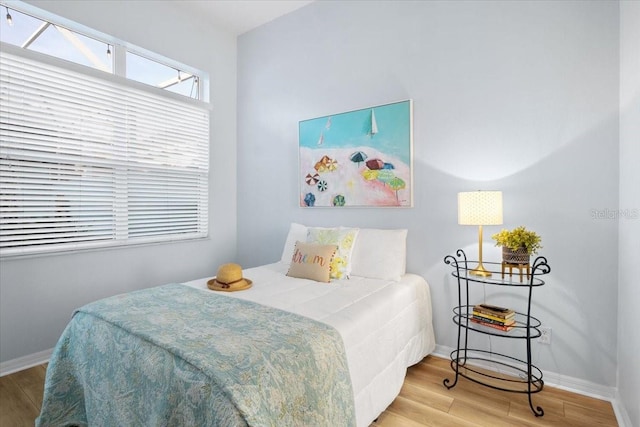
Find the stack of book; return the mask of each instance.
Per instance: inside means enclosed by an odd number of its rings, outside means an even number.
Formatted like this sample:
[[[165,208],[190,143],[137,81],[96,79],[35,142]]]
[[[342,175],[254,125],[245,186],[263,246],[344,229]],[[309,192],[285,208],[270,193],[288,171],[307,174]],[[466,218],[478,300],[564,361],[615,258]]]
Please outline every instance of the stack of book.
[[[485,304],[479,304],[474,306],[471,321],[483,325],[503,331],[509,331],[515,327],[515,312],[511,309]]]

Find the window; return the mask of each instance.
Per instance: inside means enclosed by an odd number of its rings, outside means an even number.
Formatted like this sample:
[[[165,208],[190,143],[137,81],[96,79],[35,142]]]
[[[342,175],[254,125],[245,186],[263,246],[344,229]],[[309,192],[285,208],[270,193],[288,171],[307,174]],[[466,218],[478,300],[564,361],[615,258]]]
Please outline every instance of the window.
[[[189,67],[140,49],[113,42],[111,37],[96,32],[89,36],[60,25],[8,7],[0,2],[0,5],[6,10],[7,19],[0,19],[0,41],[25,49],[38,52],[109,73],[119,74],[126,78],[196,99],[203,99],[201,89],[201,77],[193,70],[188,70]],[[114,62],[121,59],[115,55],[115,50],[122,50],[126,56],[122,61],[126,66],[114,68]]]
[[[127,52],[126,62],[127,64],[127,78],[133,80],[151,85],[192,98],[198,99],[199,89],[199,77],[193,74],[173,68],[154,60],[149,59],[131,52]]]
[[[81,66],[3,43],[0,53],[0,255],[4,256],[205,237],[208,224],[209,125],[209,106],[203,102],[132,82],[97,69]],[[183,80],[196,82],[195,74],[186,74]]]

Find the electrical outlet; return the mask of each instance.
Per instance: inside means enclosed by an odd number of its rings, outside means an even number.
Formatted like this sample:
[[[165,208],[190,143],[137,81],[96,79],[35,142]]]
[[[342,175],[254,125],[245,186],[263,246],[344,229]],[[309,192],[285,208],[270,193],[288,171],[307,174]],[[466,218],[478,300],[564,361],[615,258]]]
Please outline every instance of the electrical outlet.
[[[539,343],[549,345],[551,344],[552,330],[550,327],[540,327],[539,329],[541,333],[541,335],[539,338]]]

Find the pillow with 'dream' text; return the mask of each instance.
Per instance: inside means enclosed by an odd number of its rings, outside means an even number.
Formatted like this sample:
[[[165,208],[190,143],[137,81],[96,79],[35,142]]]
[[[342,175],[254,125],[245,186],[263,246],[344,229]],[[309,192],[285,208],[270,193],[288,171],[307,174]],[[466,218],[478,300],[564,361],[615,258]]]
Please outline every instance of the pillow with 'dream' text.
[[[337,245],[329,245],[313,244],[297,241],[294,248],[293,254],[287,276],[291,277],[307,279],[328,283],[330,280],[331,266],[332,260],[338,248]]]

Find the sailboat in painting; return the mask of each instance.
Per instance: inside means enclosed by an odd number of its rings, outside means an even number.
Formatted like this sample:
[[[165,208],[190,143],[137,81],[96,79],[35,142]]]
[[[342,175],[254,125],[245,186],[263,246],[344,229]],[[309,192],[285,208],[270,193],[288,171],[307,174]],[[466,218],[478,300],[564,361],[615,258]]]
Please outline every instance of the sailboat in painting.
[[[371,109],[371,123],[369,135],[372,137],[376,134],[378,133],[378,128],[375,116],[375,113],[373,109]]]

